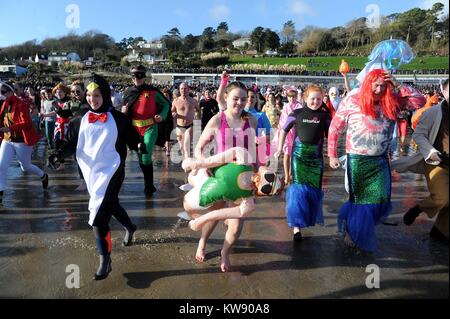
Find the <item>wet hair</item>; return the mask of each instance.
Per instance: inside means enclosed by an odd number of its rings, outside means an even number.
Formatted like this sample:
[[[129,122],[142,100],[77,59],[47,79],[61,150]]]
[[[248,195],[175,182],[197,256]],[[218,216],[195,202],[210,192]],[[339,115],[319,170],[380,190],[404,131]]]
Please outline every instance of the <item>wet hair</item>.
[[[306,100],[311,92],[318,92],[322,94],[323,97],[325,95],[323,89],[319,86],[314,84],[309,86],[308,86],[304,93],[303,94],[303,99]]]
[[[361,112],[366,115],[374,119],[376,118],[376,114],[374,106],[374,95],[372,87],[373,83],[378,79],[383,77],[386,72],[382,69],[375,69],[368,73],[361,85],[360,91],[358,95],[361,105]],[[389,118],[391,120],[396,120],[399,107],[399,101],[397,97],[393,94],[392,90],[391,85],[386,85],[385,91],[380,100],[381,110],[385,117]]]

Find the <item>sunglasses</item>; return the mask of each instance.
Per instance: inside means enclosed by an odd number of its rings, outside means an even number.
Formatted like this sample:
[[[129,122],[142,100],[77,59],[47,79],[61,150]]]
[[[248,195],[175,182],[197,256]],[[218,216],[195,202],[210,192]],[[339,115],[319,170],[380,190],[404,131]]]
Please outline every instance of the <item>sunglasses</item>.
[[[0,93],[3,95],[8,93],[10,91],[5,90],[1,90]]]
[[[263,177],[268,183],[261,188],[261,193],[268,195],[270,195],[273,189],[275,181],[275,174],[271,173],[265,173]]]
[[[82,92],[79,90],[72,90],[71,93],[79,94]]]

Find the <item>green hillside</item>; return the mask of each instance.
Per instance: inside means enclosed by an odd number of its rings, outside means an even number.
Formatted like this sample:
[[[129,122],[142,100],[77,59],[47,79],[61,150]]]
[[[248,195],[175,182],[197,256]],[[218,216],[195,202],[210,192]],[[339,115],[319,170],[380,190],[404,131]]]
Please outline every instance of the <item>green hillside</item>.
[[[292,65],[299,64],[303,64],[311,71],[320,70],[329,71],[338,70],[342,59],[344,59],[348,62],[350,67],[354,67],[360,69],[362,69],[367,61],[367,57],[354,57],[350,56],[330,57],[295,57],[291,58],[271,57],[254,57],[232,56],[230,60],[232,64],[247,64],[251,63],[256,64],[282,65],[287,64]],[[409,65],[402,65],[400,69],[405,70],[432,69],[449,69],[449,64],[448,57],[425,56],[423,57],[416,57]]]

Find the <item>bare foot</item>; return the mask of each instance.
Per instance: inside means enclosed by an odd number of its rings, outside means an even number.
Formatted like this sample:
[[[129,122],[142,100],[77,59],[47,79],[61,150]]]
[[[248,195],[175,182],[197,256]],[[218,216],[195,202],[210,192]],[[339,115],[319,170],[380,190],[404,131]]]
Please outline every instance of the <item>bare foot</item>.
[[[195,231],[199,231],[201,228],[196,224],[199,224],[194,221],[196,220],[190,220],[189,222],[189,226],[191,230]]]
[[[344,238],[344,242],[347,246],[352,248],[356,247],[356,246],[352,240],[349,234],[347,233],[346,233]]]
[[[197,261],[201,263],[205,261],[205,249],[201,247],[198,247],[196,253],[195,257]]]
[[[222,252],[221,253],[221,263],[220,267],[222,272],[226,272],[230,271],[230,264],[229,255]]]

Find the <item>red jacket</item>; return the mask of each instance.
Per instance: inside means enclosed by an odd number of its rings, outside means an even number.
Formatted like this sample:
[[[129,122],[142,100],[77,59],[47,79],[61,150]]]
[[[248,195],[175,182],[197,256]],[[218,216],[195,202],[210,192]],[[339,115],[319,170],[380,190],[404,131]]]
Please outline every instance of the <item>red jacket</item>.
[[[39,137],[37,133],[32,125],[32,119],[31,121],[30,111],[26,104],[21,101],[17,96],[13,96],[9,99],[4,101],[3,102],[0,109],[0,127],[4,127],[4,120],[3,116],[4,110],[7,105],[11,105],[12,119],[14,123],[10,128],[11,132],[18,134],[17,133],[21,132],[23,136],[25,144],[31,146],[35,145],[38,141]],[[3,134],[1,134],[1,138],[3,138]]]
[[[331,118],[333,118],[336,112],[333,105],[332,104],[330,100],[329,99],[326,103],[326,105],[331,115]]]

